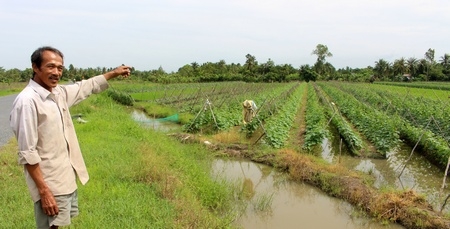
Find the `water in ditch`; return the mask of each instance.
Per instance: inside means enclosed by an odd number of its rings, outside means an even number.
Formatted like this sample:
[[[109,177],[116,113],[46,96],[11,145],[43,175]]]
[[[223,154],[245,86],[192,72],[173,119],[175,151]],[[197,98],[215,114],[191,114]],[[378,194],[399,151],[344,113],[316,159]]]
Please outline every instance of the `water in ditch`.
[[[243,213],[235,223],[235,225],[245,229],[258,228],[264,229],[293,228],[325,228],[348,229],[396,229],[405,228],[397,224],[393,224],[385,225],[370,218],[364,216],[351,205],[344,201],[336,198],[331,197],[314,187],[304,183],[293,182],[288,179],[285,174],[278,172],[271,167],[245,160],[227,159],[216,159],[213,164],[213,176],[224,176],[232,183],[237,182],[241,187],[249,192],[248,199],[248,203]]]
[[[446,197],[450,194],[450,190],[447,186],[448,182],[445,181],[444,189],[441,188],[444,181],[444,171],[432,164],[424,157],[417,152],[413,151],[412,148],[402,143],[398,148],[387,153],[387,159],[359,158],[350,156],[345,147],[340,147],[340,143],[338,139],[333,140],[325,139],[322,143],[322,158],[331,163],[339,163],[350,169],[361,171],[372,175],[375,179],[375,185],[377,188],[388,187],[393,187],[400,190],[413,190],[420,194],[424,195],[429,203],[433,205],[434,210],[438,211],[442,208],[442,212],[445,213],[449,211],[450,207],[446,205],[442,207]]]
[[[167,132],[180,129],[180,125],[174,122],[169,121],[162,119],[158,119],[150,118],[143,112],[138,110],[134,110],[131,114],[133,119],[134,120],[139,123],[148,128],[151,128],[155,130],[163,132]]]
[[[212,176],[218,179],[226,179],[241,188],[246,190],[247,203],[241,214],[234,223],[234,226],[246,229],[257,228],[267,229],[290,228],[309,228],[364,229],[396,229],[405,228],[397,224],[393,224],[385,225],[371,218],[365,216],[348,203],[342,200],[331,197],[311,185],[290,181],[285,174],[278,172],[271,167],[245,160],[229,159],[217,159],[213,162],[211,172]],[[176,124],[148,118],[144,113],[137,111],[132,113],[133,119],[147,127],[166,132],[180,127]]]

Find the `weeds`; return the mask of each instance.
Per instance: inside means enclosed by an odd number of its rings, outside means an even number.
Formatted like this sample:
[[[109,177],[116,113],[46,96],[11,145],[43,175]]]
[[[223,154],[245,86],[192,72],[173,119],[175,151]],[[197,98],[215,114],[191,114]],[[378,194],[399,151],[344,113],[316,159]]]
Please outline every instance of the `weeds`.
[[[274,193],[265,193],[267,194],[262,193],[264,194],[259,194],[256,198],[255,202],[253,204],[253,209],[256,211],[263,212],[269,210],[272,204],[273,200]]]

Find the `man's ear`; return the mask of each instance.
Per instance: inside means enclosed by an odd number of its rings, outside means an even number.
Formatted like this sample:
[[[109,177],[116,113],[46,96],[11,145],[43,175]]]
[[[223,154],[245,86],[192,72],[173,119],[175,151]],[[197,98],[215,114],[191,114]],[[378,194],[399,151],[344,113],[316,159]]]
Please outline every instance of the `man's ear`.
[[[32,65],[33,75],[34,76],[37,71],[40,70],[37,66],[37,65],[33,63]]]
[[[33,63],[32,66],[32,70],[35,71],[40,69],[36,66],[37,65]]]

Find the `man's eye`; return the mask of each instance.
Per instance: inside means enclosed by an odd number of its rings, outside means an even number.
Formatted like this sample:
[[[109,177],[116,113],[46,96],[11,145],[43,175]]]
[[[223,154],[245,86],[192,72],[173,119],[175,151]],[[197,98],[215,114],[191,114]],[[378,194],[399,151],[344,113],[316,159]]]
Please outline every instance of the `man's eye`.
[[[57,71],[62,71],[64,68],[64,66],[58,66],[51,64],[52,65],[47,65],[47,68],[52,69],[56,68],[59,70]]]

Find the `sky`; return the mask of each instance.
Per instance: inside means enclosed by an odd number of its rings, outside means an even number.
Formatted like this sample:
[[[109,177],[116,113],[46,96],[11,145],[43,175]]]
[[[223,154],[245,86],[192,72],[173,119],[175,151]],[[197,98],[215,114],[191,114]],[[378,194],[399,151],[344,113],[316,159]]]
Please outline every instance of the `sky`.
[[[64,52],[64,64],[79,68],[114,67],[125,64],[142,71],[157,69],[161,67],[167,72],[175,72],[186,64],[224,61],[228,64],[245,64],[247,54],[253,55],[259,63],[265,63],[270,59],[276,64],[291,64],[295,69],[305,64],[313,65],[318,57],[311,54],[318,44],[326,45],[333,56],[325,59],[336,68],[363,68],[374,65],[380,58],[390,62],[402,58],[423,58],[428,49],[434,49],[437,62],[445,54],[450,52],[450,0],[220,0],[125,0],[0,0],[0,67],[7,69],[17,68],[22,70],[31,67],[30,54],[40,46],[52,46]]]

